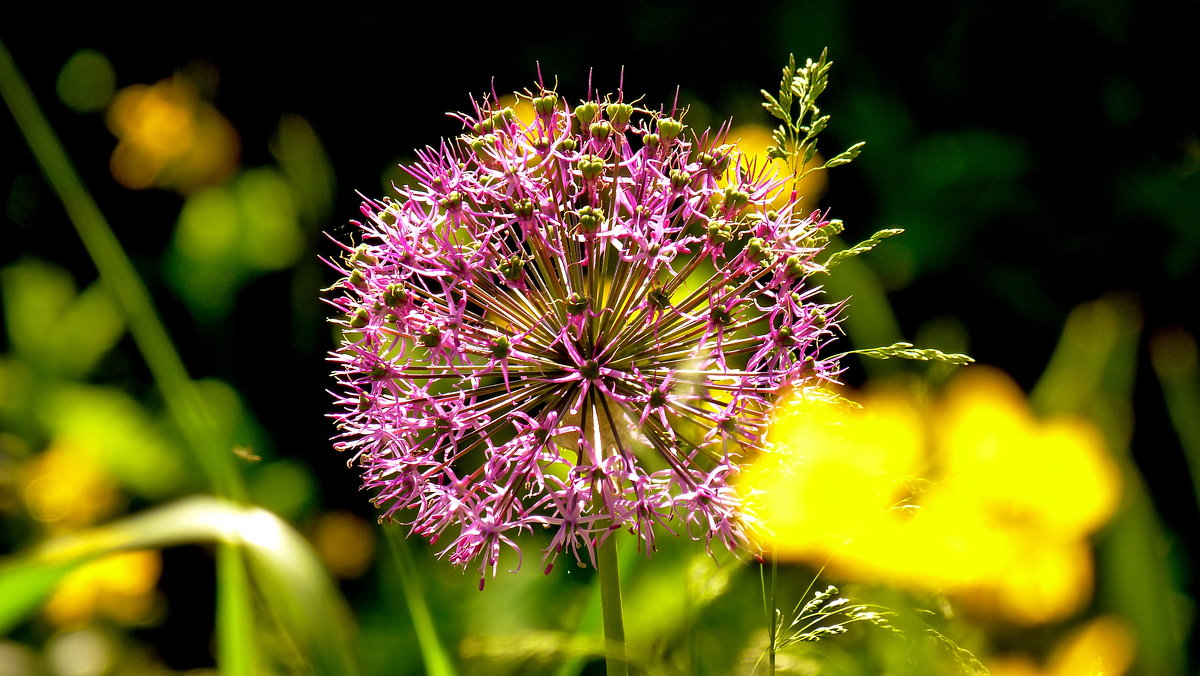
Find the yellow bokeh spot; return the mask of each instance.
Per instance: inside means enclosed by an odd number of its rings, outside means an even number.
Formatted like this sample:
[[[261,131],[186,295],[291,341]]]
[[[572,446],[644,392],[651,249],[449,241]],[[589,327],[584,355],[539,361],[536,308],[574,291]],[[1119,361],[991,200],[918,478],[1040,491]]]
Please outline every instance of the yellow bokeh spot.
[[[1102,616],[1088,623],[1058,644],[1043,668],[1030,658],[1023,656],[1004,656],[991,660],[988,666],[992,676],[1121,676],[1127,672],[1133,660],[1135,645],[1132,632],[1121,620],[1112,616]]]
[[[764,544],[782,558],[807,562],[844,576],[950,593],[974,610],[1028,625],[1061,619],[1080,608],[1090,596],[1093,572],[1087,537],[1110,517],[1119,500],[1119,474],[1097,431],[1084,421],[1062,418],[1040,421],[1033,416],[1020,390],[1001,372],[978,367],[966,370],[948,386],[940,402],[924,407],[908,391],[892,390],[869,394],[860,409],[818,392],[801,393],[782,403],[768,438],[773,446],[745,474],[742,485],[749,509],[763,520]]]
[[[188,192],[202,186],[224,182],[236,169],[240,146],[236,132],[226,119],[209,104],[202,101],[192,85],[185,79],[176,77],[163,80],[153,85],[138,84],[123,88],[114,97],[107,113],[107,123],[119,141],[110,161],[110,168],[117,181],[130,188],[168,187]]]
[[[744,172],[749,172],[752,166],[755,172],[766,170],[768,176],[773,175],[778,178],[786,178],[793,174],[793,167],[789,161],[769,157],[766,150],[774,144],[771,130],[764,125],[751,124],[734,127],[729,133],[727,138],[737,144],[737,155],[732,158],[731,167],[741,161]],[[817,202],[824,194],[828,185],[827,172],[820,170],[810,172],[797,182],[789,180],[771,194],[772,207],[778,209],[787,205],[794,187],[798,198],[801,212],[805,209],[816,209]],[[818,154],[804,166],[804,170],[815,169],[823,165],[825,160]],[[723,187],[728,184],[729,172],[721,183]]]
[[[117,485],[89,451],[78,444],[59,441],[33,460],[26,470],[24,492],[25,503],[32,517],[54,531],[71,530],[91,524],[109,515],[115,509],[118,495]]]
[[[375,539],[373,527],[365,520],[351,513],[343,511],[335,511],[321,516],[314,529],[313,540],[318,553],[333,574],[340,578],[349,579],[361,576],[370,566],[375,549]]]
[[[135,624],[149,618],[154,606],[155,590],[161,571],[161,555],[155,550],[138,550],[113,554],[85,565],[69,574],[58,586],[44,607],[48,619],[61,628],[70,629],[82,627],[99,615],[127,624]]]

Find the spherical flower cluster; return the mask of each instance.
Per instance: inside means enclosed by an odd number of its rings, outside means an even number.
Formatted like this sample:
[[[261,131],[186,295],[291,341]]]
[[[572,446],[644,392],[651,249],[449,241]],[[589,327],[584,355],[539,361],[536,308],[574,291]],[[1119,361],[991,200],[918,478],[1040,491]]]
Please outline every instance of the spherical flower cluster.
[[[520,551],[516,535],[537,529],[549,533],[542,564],[548,572],[558,554],[569,551],[579,565],[595,564],[595,546],[617,528],[634,532],[648,554],[655,549],[655,528],[737,548],[748,545],[749,520],[731,483],[742,459],[760,449],[771,404],[785,385],[835,378],[839,364],[817,354],[836,328],[837,306],[816,303],[806,277],[822,269],[814,258],[829,237],[822,214],[801,212],[795,196],[781,209],[771,203],[789,182],[752,165],[726,138],[726,129],[694,135],[673,110],[669,115],[606,96],[571,107],[554,92],[541,88],[519,96],[533,109],[527,122],[491,96],[461,115],[465,134],[420,152],[408,171],[415,180],[393,197],[363,202],[360,246],[346,246],[334,305],[344,338],[335,353],[337,448],[351,453],[385,518],[402,520],[459,565],[475,561],[494,574],[502,548]]]

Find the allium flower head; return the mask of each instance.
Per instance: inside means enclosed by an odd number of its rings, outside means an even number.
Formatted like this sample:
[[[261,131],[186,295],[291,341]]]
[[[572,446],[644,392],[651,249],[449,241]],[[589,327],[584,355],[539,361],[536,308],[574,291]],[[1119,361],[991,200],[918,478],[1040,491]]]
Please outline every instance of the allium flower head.
[[[724,129],[695,134],[676,111],[651,110],[618,97],[594,97],[573,107],[553,91],[540,88],[518,95],[533,108],[528,122],[490,96],[460,115],[465,134],[419,152],[407,171],[415,180],[392,197],[363,202],[359,247],[346,246],[335,305],[344,338],[330,359],[336,364],[338,449],[350,452],[385,519],[399,519],[443,549],[453,563],[495,570],[503,547],[520,552],[516,535],[545,528],[550,538],[542,559],[546,570],[566,551],[581,565],[595,564],[595,545],[617,528],[629,529],[651,553],[657,529],[721,543],[733,550],[748,545],[749,520],[731,483],[742,459],[758,450],[771,405],[784,386],[836,376],[837,360],[820,358],[819,347],[833,335],[838,307],[813,302],[816,288],[806,284],[830,230],[821,213],[804,211],[795,197],[780,209],[771,200],[790,181],[750,165]]]

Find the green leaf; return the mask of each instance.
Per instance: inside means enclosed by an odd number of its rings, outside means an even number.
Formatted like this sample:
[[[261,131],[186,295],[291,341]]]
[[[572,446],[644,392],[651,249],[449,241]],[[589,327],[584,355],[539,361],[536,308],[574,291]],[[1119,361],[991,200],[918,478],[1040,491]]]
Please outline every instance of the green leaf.
[[[77,562],[48,562],[24,561],[0,561],[0,635],[6,635],[28,615],[41,605],[62,579],[76,567]]]
[[[110,553],[135,549],[151,549],[198,542],[214,542],[236,548],[248,564],[252,578],[277,622],[311,664],[314,673],[358,674],[350,612],[337,588],[304,538],[287,524],[268,511],[210,497],[187,498],[102,526],[55,538],[19,556],[0,562],[0,633],[8,631],[40,605],[66,573],[87,562]],[[222,563],[222,573],[229,575],[228,568],[241,563],[231,558]],[[235,578],[232,590],[245,596],[245,585]],[[239,611],[237,627],[246,628],[246,616]]]

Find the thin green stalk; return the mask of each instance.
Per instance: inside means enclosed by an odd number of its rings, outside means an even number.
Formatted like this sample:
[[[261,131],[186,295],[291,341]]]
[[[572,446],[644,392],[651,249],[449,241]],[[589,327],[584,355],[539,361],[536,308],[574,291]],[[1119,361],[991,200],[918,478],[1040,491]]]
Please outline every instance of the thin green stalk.
[[[606,676],[628,676],[628,669],[626,655],[622,605],[616,539],[616,533],[609,533],[608,537],[599,545],[597,552],[605,644]]]
[[[406,605],[411,615],[419,647],[427,674],[431,676],[454,676],[456,672],[448,653],[439,638],[425,598],[418,583],[418,575],[405,539],[392,528],[383,528],[384,532],[389,544],[397,569],[397,575]]]
[[[217,553],[217,571],[219,583],[217,591],[217,639],[218,661],[223,675],[230,676],[251,676],[255,673],[253,641],[256,635],[252,610],[249,603],[250,595],[248,576],[240,550],[236,545],[229,543],[220,543]]]
[[[760,582],[763,596],[764,613],[768,634],[768,645],[767,649],[768,665],[768,674],[774,674],[776,669],[777,624],[776,620],[777,608],[777,560],[772,553],[767,553],[771,562],[770,584],[768,589],[765,571],[767,563],[759,561]]]

